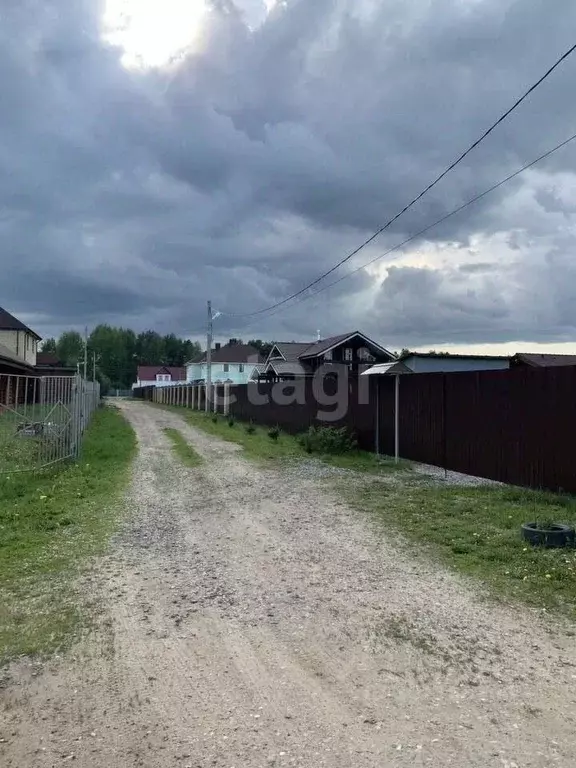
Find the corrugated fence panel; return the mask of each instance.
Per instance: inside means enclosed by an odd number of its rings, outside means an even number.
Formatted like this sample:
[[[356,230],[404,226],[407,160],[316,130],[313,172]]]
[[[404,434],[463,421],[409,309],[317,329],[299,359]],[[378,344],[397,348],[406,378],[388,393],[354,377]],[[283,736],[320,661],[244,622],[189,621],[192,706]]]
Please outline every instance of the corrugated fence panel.
[[[538,369],[534,368],[459,373],[405,374],[400,377],[400,457],[513,484],[576,492],[576,464],[574,446],[576,431],[576,366]],[[394,451],[394,376],[370,376],[359,379],[300,381],[294,383],[237,385],[230,387],[230,413],[241,420],[278,427],[293,434],[306,431],[310,425],[345,426],[356,434],[360,448],[375,450],[375,431],[378,423],[380,452],[391,455]],[[134,390],[134,396],[152,400],[154,389]]]

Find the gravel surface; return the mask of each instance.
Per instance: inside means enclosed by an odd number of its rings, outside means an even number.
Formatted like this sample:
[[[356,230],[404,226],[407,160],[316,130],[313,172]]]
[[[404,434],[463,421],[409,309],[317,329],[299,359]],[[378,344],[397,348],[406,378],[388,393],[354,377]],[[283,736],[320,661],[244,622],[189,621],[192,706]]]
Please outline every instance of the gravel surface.
[[[537,613],[491,604],[450,573],[405,550],[370,520],[333,497],[308,466],[299,478],[294,469],[261,470],[247,463],[237,447],[187,427],[178,415],[129,400],[121,405],[138,433],[140,449],[134,469],[127,522],[110,555],[87,580],[87,589],[101,598],[104,608],[97,627],[72,653],[37,667],[23,663],[7,670],[0,727],[0,765],[17,768],[78,765],[84,768],[256,768],[270,766],[300,766],[304,768],[381,768],[392,766],[507,768],[574,766],[576,653],[571,629]],[[162,431],[163,426],[179,427],[206,462],[193,470],[178,463]]]
[[[474,487],[477,486],[502,486],[503,484],[497,481],[461,473],[449,470],[447,471],[437,466],[419,463],[412,464],[412,470],[420,475],[431,479],[436,483],[441,485],[462,486]]]

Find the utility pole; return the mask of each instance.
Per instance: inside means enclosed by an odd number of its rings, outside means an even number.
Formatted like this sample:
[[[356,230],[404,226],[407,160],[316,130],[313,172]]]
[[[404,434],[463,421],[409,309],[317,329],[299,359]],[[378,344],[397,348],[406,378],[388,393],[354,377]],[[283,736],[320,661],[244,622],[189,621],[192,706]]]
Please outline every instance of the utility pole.
[[[210,410],[211,388],[211,383],[212,375],[211,366],[212,364],[211,359],[213,328],[213,319],[211,301],[207,301],[207,348],[206,361],[207,365],[206,386],[205,411],[207,412]]]
[[[88,351],[87,349],[88,339],[88,328],[86,325],[85,329],[84,340],[84,364],[83,368],[84,372],[84,379],[86,382],[87,378]]]
[[[93,374],[92,379],[94,383],[96,380],[96,352],[93,352]]]

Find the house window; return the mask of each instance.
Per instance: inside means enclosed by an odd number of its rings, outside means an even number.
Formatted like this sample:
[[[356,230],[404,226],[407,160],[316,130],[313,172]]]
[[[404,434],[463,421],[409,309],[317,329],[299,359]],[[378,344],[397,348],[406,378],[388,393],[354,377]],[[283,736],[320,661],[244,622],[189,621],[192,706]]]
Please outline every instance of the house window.
[[[324,355],[324,359],[327,361],[332,361],[333,357],[332,350],[328,350]]]
[[[245,365],[241,364],[239,366],[239,372],[242,373],[244,372],[244,366]]]
[[[344,360],[348,362],[352,361],[353,359],[353,352],[352,348],[345,348],[344,351]]]
[[[361,347],[358,351],[358,357],[362,360],[367,362],[371,362],[375,361],[375,357],[370,353],[369,349],[365,347]]]
[[[225,373],[229,372],[229,364],[223,364],[223,372]]]

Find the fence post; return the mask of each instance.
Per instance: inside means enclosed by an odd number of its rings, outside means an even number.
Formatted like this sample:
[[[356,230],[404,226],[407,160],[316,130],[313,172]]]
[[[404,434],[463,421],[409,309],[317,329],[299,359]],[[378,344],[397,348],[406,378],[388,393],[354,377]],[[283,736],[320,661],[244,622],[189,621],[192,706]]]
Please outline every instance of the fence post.
[[[223,409],[224,415],[229,415],[230,397],[230,384],[228,383],[224,385],[224,402]]]

